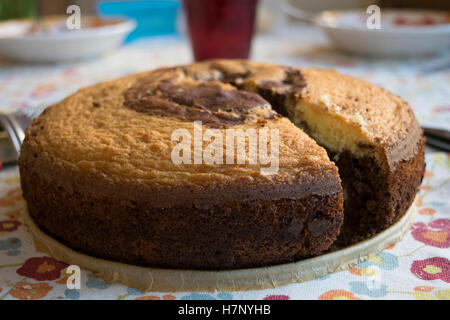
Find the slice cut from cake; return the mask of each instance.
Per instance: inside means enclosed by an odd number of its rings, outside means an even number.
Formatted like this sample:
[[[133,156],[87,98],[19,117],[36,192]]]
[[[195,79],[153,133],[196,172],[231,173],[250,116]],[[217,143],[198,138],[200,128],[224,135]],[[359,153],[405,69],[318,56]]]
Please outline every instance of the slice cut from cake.
[[[391,225],[405,213],[414,199],[423,177],[425,165],[424,160],[425,144],[421,129],[409,105],[399,97],[366,81],[341,74],[331,70],[289,68],[243,61],[239,63],[227,61],[216,61],[209,65],[223,74],[222,79],[244,89],[257,92],[271,103],[273,108],[290,119],[320,145],[325,147],[331,159],[337,164],[343,184],[345,213],[344,226],[339,239],[340,244],[350,244],[369,237]]]
[[[421,129],[409,105],[397,96],[383,89],[362,80],[340,74],[334,71],[311,69],[304,69],[302,73],[308,86],[302,93],[302,97],[290,106],[291,119],[318,143],[326,148],[330,157],[338,166],[344,189],[345,224],[339,241],[344,244],[353,243],[376,233],[393,224],[404,214],[412,203],[422,180],[425,166],[424,160],[425,144]]]

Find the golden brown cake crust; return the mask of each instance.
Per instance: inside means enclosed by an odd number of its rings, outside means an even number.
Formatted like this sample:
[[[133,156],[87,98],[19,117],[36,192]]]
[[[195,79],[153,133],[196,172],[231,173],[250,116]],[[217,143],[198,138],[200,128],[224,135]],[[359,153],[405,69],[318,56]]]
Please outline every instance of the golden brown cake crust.
[[[285,117],[301,120],[304,105],[314,105],[308,110],[319,111],[349,130],[358,138],[357,148],[372,157],[383,174],[393,172],[399,163],[423,156],[420,146],[421,133],[410,107],[394,95],[359,80],[328,71],[284,67],[239,60],[218,60],[184,66],[158,69],[85,88],[46,110],[28,129],[19,161],[23,191],[31,215],[40,227],[75,249],[100,257],[148,266],[212,269],[250,267],[281,263],[320,253],[328,248],[337,237],[343,221],[343,194],[337,166],[329,160],[328,152]],[[279,129],[279,171],[272,175],[261,175],[261,165],[211,165],[173,164],[171,151],[176,143],[170,139],[174,129],[184,129],[193,133],[193,120],[202,120],[203,130],[212,129],[224,133],[226,129]],[[379,226],[384,228],[392,219],[386,216]],[[393,210],[401,217],[403,212]]]
[[[47,180],[68,189],[75,189],[80,192],[91,192],[99,196],[116,196],[136,200],[151,200],[154,206],[164,207],[194,201],[200,205],[215,203],[219,200],[234,200],[255,199],[259,197],[278,199],[304,197],[312,193],[321,194],[322,190],[340,192],[339,180],[336,167],[329,160],[325,151],[287,119],[273,116],[274,112],[266,105],[253,109],[244,122],[235,124],[232,129],[262,128],[278,129],[280,135],[279,170],[276,175],[262,176],[260,165],[175,165],[171,159],[171,151],[177,142],[171,141],[171,133],[176,129],[186,129],[192,133],[193,125],[190,119],[181,120],[173,115],[169,117],[140,112],[127,106],[127,95],[134,85],[140,86],[143,79],[153,79],[148,85],[147,90],[167,79],[175,79],[185,85],[202,86],[205,80],[193,80],[197,75],[191,75],[182,67],[157,70],[124,78],[83,89],[54,106],[47,108],[42,116],[35,120],[28,130],[22,150],[22,161],[31,160],[35,169],[41,171]],[[224,83],[219,85],[225,90],[237,91],[233,86]],[[224,133],[226,128],[222,129],[205,122],[203,128],[214,128]],[[198,71],[195,64],[193,70]]]
[[[360,129],[362,134],[367,140],[369,145],[373,145],[385,158],[390,169],[393,170],[396,164],[403,160],[407,160],[416,155],[420,147],[418,143],[422,136],[422,131],[409,105],[399,97],[366,81],[341,74],[333,70],[302,69],[302,73],[308,86],[302,95],[302,100],[326,108],[328,112],[334,114]]]

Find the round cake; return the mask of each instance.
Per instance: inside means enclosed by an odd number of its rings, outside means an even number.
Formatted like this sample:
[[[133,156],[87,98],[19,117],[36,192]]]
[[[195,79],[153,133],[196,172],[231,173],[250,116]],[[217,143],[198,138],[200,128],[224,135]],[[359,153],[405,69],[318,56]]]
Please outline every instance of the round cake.
[[[293,68],[240,60],[216,60],[199,63],[159,69],[84,88],[43,112],[27,130],[19,161],[22,188],[30,216],[42,230],[73,249],[92,256],[143,266],[190,269],[232,269],[265,266],[289,262],[320,254],[335,244],[345,245],[370,237],[394,223],[405,213],[413,201],[424,172],[424,140],[421,129],[409,105],[398,97],[367,82],[327,70]]]

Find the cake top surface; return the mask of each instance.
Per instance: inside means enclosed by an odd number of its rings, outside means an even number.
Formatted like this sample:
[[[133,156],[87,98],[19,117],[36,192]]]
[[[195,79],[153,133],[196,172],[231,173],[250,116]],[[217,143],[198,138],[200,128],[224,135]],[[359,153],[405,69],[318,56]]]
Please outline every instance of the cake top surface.
[[[184,66],[163,68],[102,83],[82,89],[57,104],[46,109],[28,129],[22,152],[21,159],[35,158],[36,168],[42,165],[42,170],[51,163],[59,170],[71,171],[81,186],[89,187],[89,176],[104,181],[104,188],[95,192],[111,192],[112,185],[127,184],[130,199],[137,199],[150,191],[159,194],[165,192],[175,195],[170,200],[185,201],[195,193],[208,193],[212,196],[231,199],[255,198],[265,195],[294,198],[305,194],[340,189],[337,168],[329,159],[325,150],[283,115],[288,113],[284,105],[300,103],[311,104],[335,116],[337,120],[357,128],[364,140],[385,155],[389,164],[411,155],[418,126],[410,107],[398,97],[366,82],[326,70],[290,68],[240,60],[218,60]],[[201,120],[201,135],[219,133],[225,140],[228,130],[264,129],[268,133],[275,129],[279,135],[278,169],[275,174],[262,174],[261,168],[274,164],[251,163],[249,152],[252,147],[250,139],[245,140],[245,163],[238,164],[237,143],[233,145],[234,154],[232,163],[226,164],[226,141],[221,141],[224,163],[195,163],[195,121]],[[174,163],[172,152],[180,142],[179,135],[174,140],[174,131],[188,133],[192,139],[189,147],[191,163]],[[215,139],[210,137],[202,142],[203,151]],[[58,182],[56,170],[51,178]],[[248,190],[249,185],[262,187]],[[272,139],[267,144],[269,155]]]
[[[422,131],[410,106],[398,96],[389,92],[366,81],[336,72],[337,71],[309,68],[292,68],[242,60],[219,60],[192,65],[189,69],[196,77],[207,79],[212,75],[221,80],[255,92],[262,93],[266,90],[271,90],[272,95],[288,95],[292,99],[287,103],[308,105],[313,109],[321,109],[327,116],[331,116],[335,122],[343,122],[345,130],[352,127],[362,139],[359,143],[375,148],[384,155],[384,160],[391,167],[401,160],[410,158],[417,150],[417,142],[421,139]]]

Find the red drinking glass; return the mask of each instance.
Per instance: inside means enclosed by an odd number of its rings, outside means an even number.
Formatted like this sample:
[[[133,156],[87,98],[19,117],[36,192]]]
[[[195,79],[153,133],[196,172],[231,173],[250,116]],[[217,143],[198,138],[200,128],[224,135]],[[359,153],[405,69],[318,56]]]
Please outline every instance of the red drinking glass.
[[[187,25],[195,60],[197,61],[216,58],[248,58],[254,26],[255,13],[258,0],[184,0],[184,6],[186,14]]]

